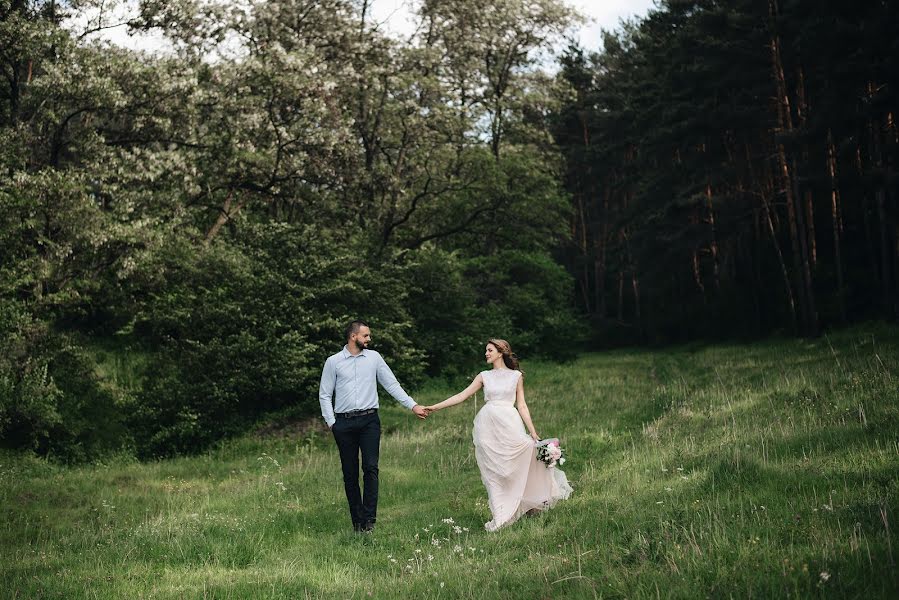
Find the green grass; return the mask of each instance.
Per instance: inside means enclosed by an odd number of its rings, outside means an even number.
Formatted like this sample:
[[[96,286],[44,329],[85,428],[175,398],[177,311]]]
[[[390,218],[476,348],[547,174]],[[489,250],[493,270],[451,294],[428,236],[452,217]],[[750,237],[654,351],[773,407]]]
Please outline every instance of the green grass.
[[[471,445],[470,430],[476,406],[472,400],[420,423],[387,399],[384,403],[379,516],[376,533],[362,537],[351,533],[333,440],[322,430],[289,428],[289,434],[247,435],[201,456],[143,464],[123,459],[71,469],[19,454],[0,455],[0,593],[11,598],[798,598],[820,597],[883,598],[899,596],[899,513],[899,330],[872,324],[813,341],[782,340],[750,345],[689,346],[659,351],[624,351],[590,354],[567,366],[525,363],[528,400],[540,433],[562,437],[568,458],[565,468],[576,492],[552,511],[489,535],[482,529],[489,516]],[[456,390],[429,390],[416,396],[429,404]]]

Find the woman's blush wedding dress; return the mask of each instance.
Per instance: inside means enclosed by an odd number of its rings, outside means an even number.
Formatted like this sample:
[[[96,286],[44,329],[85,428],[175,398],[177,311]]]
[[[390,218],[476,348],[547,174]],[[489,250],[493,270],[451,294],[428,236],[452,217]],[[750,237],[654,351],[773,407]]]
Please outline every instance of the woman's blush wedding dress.
[[[493,531],[512,523],[532,509],[542,510],[550,507],[559,500],[568,498],[572,491],[565,473],[556,467],[549,468],[537,459],[535,442],[526,431],[524,424],[515,406],[517,384],[522,375],[520,371],[509,369],[493,369],[481,373],[483,382],[485,403],[474,419],[473,438],[476,459],[488,497],[488,502],[493,519],[484,525],[488,531]]]

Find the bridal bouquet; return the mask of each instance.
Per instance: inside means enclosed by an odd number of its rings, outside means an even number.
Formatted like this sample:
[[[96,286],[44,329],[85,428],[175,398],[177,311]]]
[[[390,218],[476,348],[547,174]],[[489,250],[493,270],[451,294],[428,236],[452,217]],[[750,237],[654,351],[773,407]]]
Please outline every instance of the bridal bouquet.
[[[565,461],[562,449],[557,438],[548,438],[537,442],[537,459],[544,463],[547,468],[555,467],[557,463],[562,466]]]

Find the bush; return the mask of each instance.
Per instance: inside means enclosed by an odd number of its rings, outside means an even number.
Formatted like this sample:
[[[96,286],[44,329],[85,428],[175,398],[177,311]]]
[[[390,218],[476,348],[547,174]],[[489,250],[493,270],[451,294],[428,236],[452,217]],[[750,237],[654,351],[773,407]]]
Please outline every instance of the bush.
[[[426,354],[426,371],[428,375],[450,378],[461,375],[470,376],[481,359],[483,344],[494,329],[487,314],[482,310],[478,310],[478,298],[475,289],[464,276],[464,260],[454,253],[432,248],[426,248],[414,254],[411,258],[408,270],[409,288],[409,309],[415,325],[413,344]]]
[[[409,303],[416,330],[413,341],[427,353],[427,374],[448,377],[473,374],[481,363],[484,344],[490,337],[500,337],[508,340],[521,357],[547,357],[558,361],[574,357],[585,330],[571,308],[572,280],[565,270],[545,255],[513,251],[475,258],[461,258],[457,254],[435,249],[423,249],[416,254],[409,268],[410,291]]]
[[[506,338],[521,357],[544,357],[555,360],[568,360],[576,356],[588,328],[579,320],[572,307],[574,303],[571,297],[574,289],[572,277],[558,264],[545,254],[516,251],[504,251],[494,255],[468,259],[466,266],[466,277],[476,289],[478,309],[483,315],[482,319],[492,322],[495,328],[491,336]]]
[[[571,278],[546,255],[514,251],[473,258],[429,246],[373,265],[364,251],[308,227],[244,223],[229,239],[203,248],[181,235],[147,254],[126,281],[109,278],[101,284],[116,290],[99,292],[96,312],[110,323],[125,324],[113,344],[108,324],[92,321],[83,328],[101,334],[101,340],[53,330],[49,316],[41,320],[20,303],[7,299],[0,304],[0,337],[7,351],[0,361],[0,432],[4,445],[73,460],[90,460],[110,451],[129,449],[146,458],[199,451],[220,438],[242,432],[266,413],[288,410],[293,415],[318,413],[317,388],[324,359],[342,347],[342,326],[352,318],[362,318],[373,325],[373,348],[382,352],[408,392],[413,392],[424,376],[469,377],[483,367],[482,348],[489,336],[506,337],[523,359],[540,356],[562,359],[573,356],[580,329],[570,308]],[[74,328],[79,322],[63,315],[56,320]]]
[[[6,351],[0,359],[0,439],[5,447],[30,449],[45,455],[53,455],[67,462],[89,460],[129,445],[129,434],[122,424],[127,398],[99,377],[89,354],[65,335],[51,332],[47,324],[34,318],[22,306],[10,301],[0,302],[0,341]]]
[[[384,352],[405,387],[417,382],[423,372],[422,353],[411,341],[412,323],[407,311],[400,267],[388,266],[375,270],[349,248],[317,235],[312,229],[270,224],[245,226],[232,245],[214,245],[199,253],[190,245],[171,244],[156,264],[147,265],[147,272],[158,274],[145,280],[149,290],[137,313],[135,329],[161,348],[131,423],[142,455],[153,456],[198,450],[222,436],[239,432],[265,412],[294,405],[313,413],[318,409],[317,389],[324,358],[342,348],[342,326],[354,317],[371,320],[375,348]]]

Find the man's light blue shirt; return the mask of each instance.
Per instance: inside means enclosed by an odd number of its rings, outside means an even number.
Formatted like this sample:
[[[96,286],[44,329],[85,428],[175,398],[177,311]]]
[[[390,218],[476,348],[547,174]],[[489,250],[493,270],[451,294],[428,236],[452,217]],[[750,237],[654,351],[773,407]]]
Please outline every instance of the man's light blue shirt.
[[[417,403],[404,391],[391,370],[379,353],[372,350],[364,349],[354,357],[345,345],[343,350],[329,357],[325,362],[320,383],[319,398],[323,417],[330,428],[335,422],[335,413],[378,408],[377,384],[380,383],[388,393],[404,406],[411,410]]]

